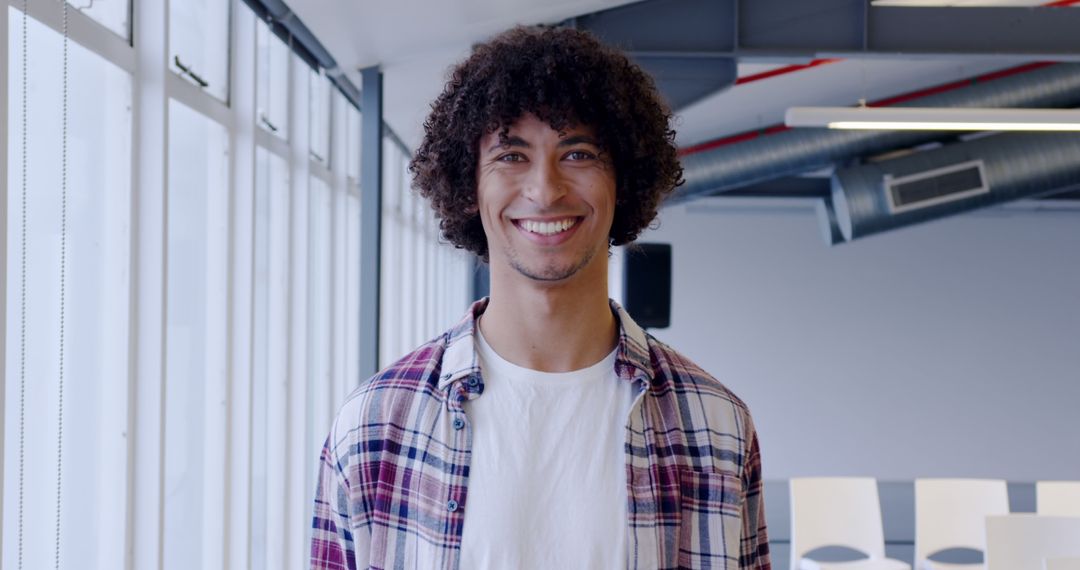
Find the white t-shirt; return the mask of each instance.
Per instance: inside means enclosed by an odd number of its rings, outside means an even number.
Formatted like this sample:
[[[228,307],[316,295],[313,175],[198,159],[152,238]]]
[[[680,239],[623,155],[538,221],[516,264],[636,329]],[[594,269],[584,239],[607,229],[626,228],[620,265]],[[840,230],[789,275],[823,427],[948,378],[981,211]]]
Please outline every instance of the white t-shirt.
[[[615,351],[588,368],[566,373],[544,373],[520,367],[502,359],[484,340],[477,329],[477,349],[485,388],[481,396],[464,404],[471,427],[473,439],[461,550],[461,569],[624,569],[627,564],[627,510],[625,434],[628,413],[638,392],[632,383],[619,379],[614,371]]]

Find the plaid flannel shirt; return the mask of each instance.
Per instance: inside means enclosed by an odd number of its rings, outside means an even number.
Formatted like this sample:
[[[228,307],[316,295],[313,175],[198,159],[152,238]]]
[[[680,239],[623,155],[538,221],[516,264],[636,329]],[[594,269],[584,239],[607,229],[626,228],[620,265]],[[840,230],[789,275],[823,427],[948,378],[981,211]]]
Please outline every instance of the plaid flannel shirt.
[[[315,570],[372,569],[457,569],[459,562],[464,514],[468,508],[471,429],[462,403],[482,395],[484,388],[474,345],[474,320],[486,307],[486,299],[474,303],[461,323],[372,377],[351,394],[339,412],[322,452],[314,509],[310,567]],[[619,305],[611,302],[621,327],[615,367],[618,378],[635,384],[640,391],[630,411],[626,429],[628,565],[631,569],[713,568],[770,570],[770,559],[765,524],[758,439],[746,405],[721,384],[677,352],[644,332]]]

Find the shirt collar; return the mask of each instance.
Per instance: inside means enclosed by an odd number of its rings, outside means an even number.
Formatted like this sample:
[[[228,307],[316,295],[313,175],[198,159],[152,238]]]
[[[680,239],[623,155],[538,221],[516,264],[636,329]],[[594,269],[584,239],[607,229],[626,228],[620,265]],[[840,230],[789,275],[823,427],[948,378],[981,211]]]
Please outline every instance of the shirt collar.
[[[489,299],[485,297],[473,303],[464,316],[446,335],[446,346],[442,359],[438,388],[444,391],[455,382],[480,373],[475,334],[476,319],[486,310]],[[644,331],[617,302],[609,300],[610,307],[618,319],[619,329],[619,341],[617,349],[615,368],[619,378],[629,381],[639,381],[649,385],[654,375],[649,353],[647,337]]]

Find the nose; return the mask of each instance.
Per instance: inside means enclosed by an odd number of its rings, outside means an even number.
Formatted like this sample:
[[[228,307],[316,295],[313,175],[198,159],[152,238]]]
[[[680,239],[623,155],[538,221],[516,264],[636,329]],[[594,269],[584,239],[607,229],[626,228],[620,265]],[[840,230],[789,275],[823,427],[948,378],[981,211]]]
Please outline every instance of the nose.
[[[548,160],[541,160],[533,163],[523,188],[523,193],[526,198],[542,207],[550,206],[556,203],[567,193],[565,182],[557,165]]]

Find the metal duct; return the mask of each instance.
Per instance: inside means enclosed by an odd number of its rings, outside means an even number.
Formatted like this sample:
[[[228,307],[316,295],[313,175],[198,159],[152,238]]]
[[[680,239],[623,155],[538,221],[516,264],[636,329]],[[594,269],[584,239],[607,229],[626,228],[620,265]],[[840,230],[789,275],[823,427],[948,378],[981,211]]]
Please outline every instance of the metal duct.
[[[768,180],[815,170],[862,155],[875,154],[901,147],[914,146],[941,138],[941,132],[905,131],[851,131],[799,128],[683,156],[685,184],[676,190],[673,199],[677,200],[724,191]],[[1080,106],[1080,64],[1059,63],[938,94],[930,95],[896,106],[975,107],[1032,107],[1059,108]]]
[[[940,218],[983,207],[1060,190],[1080,184],[1080,133],[1025,133],[996,135],[856,167],[838,170],[832,177],[832,199],[838,224],[845,239],[850,240],[900,227]]]
[[[840,227],[839,222],[836,216],[836,210],[833,206],[833,200],[831,196],[823,197],[815,202],[815,213],[818,219],[819,227],[821,236],[826,245],[832,246],[844,242],[844,237]]]

